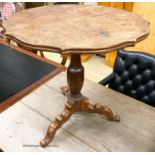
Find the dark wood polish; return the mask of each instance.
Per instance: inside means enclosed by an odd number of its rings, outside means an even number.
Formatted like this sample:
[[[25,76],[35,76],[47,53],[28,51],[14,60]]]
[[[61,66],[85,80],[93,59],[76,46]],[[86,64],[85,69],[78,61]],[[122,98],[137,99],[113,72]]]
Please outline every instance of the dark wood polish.
[[[97,113],[103,115],[105,115],[109,120],[114,121],[120,121],[120,117],[118,115],[114,115],[112,111],[109,107],[105,106],[102,106],[99,104],[94,105],[90,103],[88,98],[84,96],[80,93],[84,82],[84,68],[81,63],[81,55],[77,53],[73,53],[75,54],[71,54],[71,61],[69,66],[67,70],[67,79],[68,87],[63,87],[61,88],[62,92],[68,99],[67,103],[66,103],[64,111],[59,115],[56,118],[49,126],[46,133],[45,137],[40,141],[40,145],[43,147],[46,147],[53,139],[57,130],[71,117],[71,115],[79,111],[83,111],[93,113]]]
[[[71,96],[76,96],[80,95],[80,92],[82,88],[84,80],[84,68],[81,63],[81,59],[80,54],[71,54],[71,62],[67,70],[67,81],[69,88]]]

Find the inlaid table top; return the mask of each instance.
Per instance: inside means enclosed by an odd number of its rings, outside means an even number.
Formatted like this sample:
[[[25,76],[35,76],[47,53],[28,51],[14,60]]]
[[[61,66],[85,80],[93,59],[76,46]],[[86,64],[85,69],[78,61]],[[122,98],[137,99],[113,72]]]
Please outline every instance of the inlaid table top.
[[[42,47],[46,46],[50,48],[55,47],[57,52],[70,53],[101,53],[114,50],[128,46],[135,45],[139,41],[143,40],[149,33],[149,23],[140,16],[130,12],[113,8],[101,6],[95,6],[87,5],[89,6],[81,5],[58,5],[54,6],[46,6],[25,10],[17,13],[11,17],[3,24],[6,29],[6,34],[13,36],[26,43]]]

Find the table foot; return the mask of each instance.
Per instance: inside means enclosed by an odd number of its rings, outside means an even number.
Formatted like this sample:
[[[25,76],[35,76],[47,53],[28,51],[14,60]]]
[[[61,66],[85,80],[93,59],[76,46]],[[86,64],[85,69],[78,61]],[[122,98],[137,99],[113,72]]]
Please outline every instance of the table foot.
[[[49,126],[46,134],[44,138],[44,140],[43,138],[40,142],[40,144],[42,147],[46,147],[53,139],[58,128],[59,128],[57,123],[55,121],[53,122],[49,125]]]
[[[109,120],[118,122],[120,121],[120,117],[118,115],[114,115],[112,111],[109,107],[105,106],[102,106],[98,103],[97,103],[94,105],[90,103],[89,102],[88,98],[86,98],[86,100],[82,103],[81,108],[81,110],[87,112],[91,113],[95,113],[106,116]]]
[[[78,100],[74,101],[75,102],[68,100],[68,101],[65,106],[65,108],[63,112],[55,118],[55,119],[49,126],[46,134],[43,140],[40,141],[40,143],[42,147],[46,147],[53,139],[55,135],[57,130],[71,117],[71,115],[75,113],[75,112],[82,111],[92,113],[97,113],[103,115],[105,115],[109,120],[114,121],[120,121],[120,117],[118,115],[114,115],[112,111],[109,107],[105,106],[102,106],[98,103],[94,105],[89,103],[89,99],[87,97],[83,97]],[[68,87],[63,87],[63,89],[68,91]]]
[[[44,138],[44,140],[43,138],[40,142],[40,144],[42,147],[46,147],[53,139],[55,135],[57,130],[69,119],[74,110],[72,105],[68,102],[65,106],[65,108],[63,112],[55,118],[55,119],[49,126],[47,130],[47,132]]]

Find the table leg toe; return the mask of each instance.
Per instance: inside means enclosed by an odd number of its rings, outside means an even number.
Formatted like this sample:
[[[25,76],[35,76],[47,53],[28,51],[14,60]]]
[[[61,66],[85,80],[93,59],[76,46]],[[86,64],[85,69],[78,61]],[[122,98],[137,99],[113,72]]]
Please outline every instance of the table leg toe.
[[[100,114],[105,116],[111,121],[116,121],[116,122],[120,121],[120,117],[118,115],[114,115],[112,111],[109,107],[105,106],[102,106],[98,103],[97,103],[94,105],[90,103],[89,102],[88,98],[86,98],[84,102],[82,102],[81,106],[81,110],[87,112],[91,113],[95,113]]]
[[[120,120],[120,116],[116,115],[114,115],[112,111],[109,107],[105,106],[101,106],[101,112],[102,110],[101,114],[105,115],[110,121],[114,121],[119,122]]]
[[[40,144],[42,147],[46,147],[53,139],[55,135],[57,130],[69,119],[74,112],[73,106],[68,103],[65,105],[65,108],[63,112],[55,118],[55,120],[50,124],[48,128],[45,136],[44,139],[43,138],[40,142]]]
[[[58,128],[59,128],[57,123],[55,121],[53,122],[49,125],[49,126],[46,134],[44,138],[44,140],[43,138],[40,142],[40,144],[42,147],[46,147],[53,139]]]

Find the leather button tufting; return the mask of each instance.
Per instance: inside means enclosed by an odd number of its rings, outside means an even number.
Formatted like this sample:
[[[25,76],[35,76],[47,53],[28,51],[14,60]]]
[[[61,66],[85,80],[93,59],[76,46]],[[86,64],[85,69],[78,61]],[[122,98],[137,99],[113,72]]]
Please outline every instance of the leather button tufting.
[[[144,96],[142,99],[143,102],[147,102],[148,100],[148,96]]]
[[[154,106],[155,106],[155,89],[149,96],[149,103]]]
[[[147,70],[143,71],[142,75],[140,76],[142,76],[142,80],[143,84],[144,84],[151,80],[151,72],[148,68]]]
[[[136,90],[142,83],[142,78],[140,74],[139,74],[135,76],[132,81],[133,82],[133,86]]]
[[[155,106],[155,57],[141,52],[128,52],[121,49],[121,50],[118,51],[118,54],[116,59],[113,73],[115,77],[115,79],[109,83],[109,87],[132,97],[140,100],[148,104]]]
[[[141,97],[145,95],[145,90],[144,86],[140,86],[136,91],[136,95],[138,99],[143,98]]]
[[[154,88],[155,84],[155,82],[152,80],[148,82],[145,86],[145,92],[147,95],[150,94],[154,89],[155,91],[155,86]]]
[[[133,81],[129,80],[124,84],[124,91],[127,93],[132,90],[132,82]]]
[[[133,77],[135,77],[135,76],[138,72],[137,65],[133,64],[129,70],[129,76],[131,80]]]

